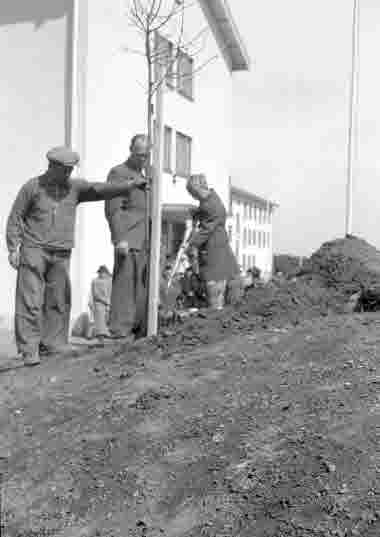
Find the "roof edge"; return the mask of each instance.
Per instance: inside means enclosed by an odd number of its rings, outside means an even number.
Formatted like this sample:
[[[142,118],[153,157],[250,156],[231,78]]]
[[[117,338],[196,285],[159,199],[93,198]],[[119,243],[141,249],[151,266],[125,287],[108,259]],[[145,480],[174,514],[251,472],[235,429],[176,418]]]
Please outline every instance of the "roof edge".
[[[242,71],[249,71],[251,64],[251,60],[247,49],[237,25],[234,19],[227,0],[199,0],[199,4],[210,25],[212,31],[222,53],[231,72]]]
[[[235,194],[239,196],[248,200],[254,201],[264,204],[262,205],[266,205],[268,204],[273,207],[278,208],[279,204],[278,203],[273,201],[257,195],[242,188],[238,187],[234,185],[230,185],[230,190],[231,194]]]

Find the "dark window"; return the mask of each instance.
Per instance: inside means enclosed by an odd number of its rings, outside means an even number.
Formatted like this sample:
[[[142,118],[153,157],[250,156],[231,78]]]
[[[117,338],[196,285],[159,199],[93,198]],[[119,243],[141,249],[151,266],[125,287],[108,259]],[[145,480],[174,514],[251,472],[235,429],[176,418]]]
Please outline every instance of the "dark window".
[[[172,172],[172,130],[169,126],[165,126],[164,131],[164,164],[163,162],[164,171],[170,173]]]
[[[240,215],[238,212],[236,215],[236,233],[239,234],[240,234]]]
[[[174,71],[173,67],[174,65],[173,44],[168,40],[162,36],[156,33],[156,40],[155,63],[155,80],[158,84],[159,78],[165,76],[167,86],[173,88]]]
[[[192,139],[184,134],[177,132],[176,135],[176,173],[178,176],[188,178],[191,173],[191,153]]]
[[[183,51],[179,51],[178,55],[177,66],[177,86],[178,92],[188,98],[193,99],[193,61],[191,57]]]

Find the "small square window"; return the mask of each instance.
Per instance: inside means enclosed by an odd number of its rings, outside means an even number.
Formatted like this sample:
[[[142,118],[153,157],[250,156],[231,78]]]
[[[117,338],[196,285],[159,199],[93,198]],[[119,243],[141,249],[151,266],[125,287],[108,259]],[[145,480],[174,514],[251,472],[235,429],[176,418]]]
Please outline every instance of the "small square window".
[[[164,128],[164,160],[163,164],[164,170],[165,172],[170,173],[172,172],[172,130],[170,127],[166,126]]]
[[[193,99],[193,59],[189,55],[182,51],[178,51],[177,68],[177,89],[179,93],[190,99]]]
[[[164,37],[157,33],[156,35],[155,54],[155,82],[158,83],[160,82],[159,78],[165,76],[166,85],[171,88],[175,87],[173,82],[174,78],[174,65],[175,61],[173,43]]]
[[[191,173],[191,159],[192,139],[189,137],[177,131],[176,136],[176,174],[181,177],[188,178]]]

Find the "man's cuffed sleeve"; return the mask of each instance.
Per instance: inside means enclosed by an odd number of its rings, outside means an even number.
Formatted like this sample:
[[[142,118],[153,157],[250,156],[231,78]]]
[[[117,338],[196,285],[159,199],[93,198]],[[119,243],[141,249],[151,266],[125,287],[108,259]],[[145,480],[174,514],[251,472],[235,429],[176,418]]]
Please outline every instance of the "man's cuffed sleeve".
[[[110,200],[116,197],[126,195],[134,186],[134,179],[128,179],[120,183],[102,182],[93,182],[81,181],[79,187],[79,195],[78,199],[79,203],[82,202],[95,201]]]
[[[116,207],[117,208],[120,204],[115,197],[111,199],[109,199],[105,200],[105,206],[104,204],[105,214],[107,220],[110,220],[111,216],[114,212]],[[119,182],[118,179],[118,175],[113,168],[112,168],[107,177],[107,183],[115,183]]]
[[[24,225],[24,218],[28,209],[30,198],[30,187],[27,183],[20,190],[14,202],[7,221],[6,232],[6,241],[9,252],[16,251],[22,241]]]

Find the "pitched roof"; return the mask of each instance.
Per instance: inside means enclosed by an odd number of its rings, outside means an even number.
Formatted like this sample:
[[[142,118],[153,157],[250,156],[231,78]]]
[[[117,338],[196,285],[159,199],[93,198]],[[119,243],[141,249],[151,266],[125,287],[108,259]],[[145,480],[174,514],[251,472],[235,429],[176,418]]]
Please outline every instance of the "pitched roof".
[[[243,200],[255,202],[261,205],[269,205],[274,208],[279,206],[277,203],[262,197],[256,195],[242,188],[232,185],[231,185],[230,189],[231,195],[239,198]]]
[[[232,72],[237,71],[247,71],[250,67],[250,58],[238,28],[234,20],[229,6],[227,0],[199,0],[199,3],[210,25],[211,29],[225,59],[229,68]]]

